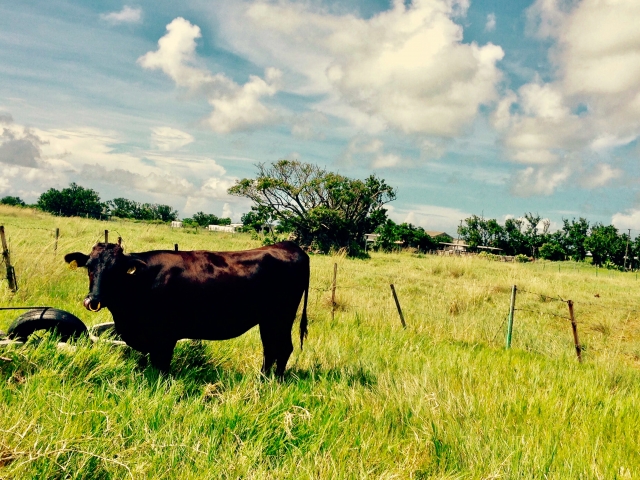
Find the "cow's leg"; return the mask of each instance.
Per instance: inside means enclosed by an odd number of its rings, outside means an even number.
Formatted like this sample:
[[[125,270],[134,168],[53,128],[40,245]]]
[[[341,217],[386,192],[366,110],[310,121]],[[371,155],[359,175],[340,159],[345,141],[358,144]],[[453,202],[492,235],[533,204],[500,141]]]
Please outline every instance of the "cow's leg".
[[[154,342],[149,354],[151,365],[164,374],[168,374],[170,369],[170,365],[176,343],[176,340],[163,340]]]
[[[290,356],[294,349],[293,344],[291,338],[291,329],[287,330],[289,331],[282,332],[282,336],[278,342],[276,358],[277,363],[276,370],[276,374],[279,378],[283,378],[285,369]]]
[[[294,349],[291,337],[291,323],[287,322],[283,325],[271,321],[260,324],[260,332],[264,350],[264,359],[262,371],[266,376],[276,362],[276,376],[282,379],[289,358]]]
[[[260,329],[260,334],[263,346],[263,363],[261,371],[264,375],[268,375],[276,361],[276,356],[277,352],[274,348],[274,337],[273,332],[268,326],[267,328],[262,322],[259,327]]]

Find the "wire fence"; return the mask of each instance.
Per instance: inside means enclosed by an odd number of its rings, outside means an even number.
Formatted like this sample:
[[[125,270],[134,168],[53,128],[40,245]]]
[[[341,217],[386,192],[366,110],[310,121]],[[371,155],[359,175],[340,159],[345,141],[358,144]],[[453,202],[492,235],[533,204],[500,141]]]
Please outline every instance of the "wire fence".
[[[576,349],[579,359],[581,359],[581,347],[577,335],[577,326],[580,322],[574,316],[574,301],[559,295],[538,292],[522,288],[518,288],[518,293],[534,297],[542,301],[566,305],[569,311],[568,315],[553,311],[533,308],[528,305],[517,306],[515,302],[515,295],[513,295],[510,314],[504,318],[493,336],[493,342],[508,323],[510,333],[512,329],[514,312],[521,312],[535,315],[552,317],[570,322],[572,326]],[[333,319],[336,309],[335,292],[341,290],[366,291],[381,290],[384,286],[380,283],[365,285],[350,283],[343,284],[337,282],[337,264],[334,264],[334,273],[333,280],[329,285],[311,286],[309,290],[321,293],[331,292],[331,314]],[[58,248],[60,229],[50,229],[38,227],[30,227],[18,226],[22,230],[34,230],[50,232],[55,238],[44,247],[37,250],[19,249],[18,257],[40,257],[50,251],[55,254]],[[395,302],[402,325],[407,328],[400,303],[401,299],[396,294],[393,284],[390,284],[391,292],[387,291],[388,298],[391,306]],[[583,300],[579,300],[578,305],[610,310],[611,305],[604,305],[600,303]],[[0,264],[9,267],[8,258],[8,250],[5,246],[6,255],[3,254]],[[622,307],[627,313],[640,313],[640,309]],[[96,242],[104,240],[101,232],[96,238]],[[118,236],[114,238],[122,237],[118,231],[112,231]],[[509,348],[510,340],[506,343]],[[109,235],[107,230],[104,235]]]

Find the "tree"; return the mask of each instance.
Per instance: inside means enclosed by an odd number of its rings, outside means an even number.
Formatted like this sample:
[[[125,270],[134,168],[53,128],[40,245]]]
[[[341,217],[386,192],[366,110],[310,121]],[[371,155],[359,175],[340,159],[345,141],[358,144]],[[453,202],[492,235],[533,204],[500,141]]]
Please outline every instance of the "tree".
[[[457,231],[463,241],[468,245],[470,249],[475,251],[478,246],[484,246],[488,235],[484,219],[476,215],[472,215],[472,216],[464,220],[464,224],[459,226]]]
[[[241,216],[241,222],[243,225],[243,230],[248,232],[253,231],[260,233],[268,225],[273,225],[274,220],[270,215],[268,209],[262,206],[257,206],[253,205],[250,211]]]
[[[256,178],[239,180],[228,192],[233,195],[251,199],[260,213],[277,221],[281,230],[293,232],[301,245],[325,252],[334,249],[346,248],[348,255],[358,255],[363,251],[363,234],[372,232],[386,220],[386,210],[383,206],[396,198],[395,189],[373,174],[364,180],[352,179],[326,170],[314,165],[297,161],[281,160],[268,165],[258,164]]]
[[[40,209],[55,215],[70,216],[87,216],[91,218],[100,218],[105,208],[104,204],[100,202],[100,198],[97,192],[91,189],[87,189],[72,182],[69,187],[60,191],[52,188],[40,195],[36,205]]]
[[[122,218],[126,218],[149,221],[158,220],[165,222],[176,220],[178,217],[178,212],[168,205],[141,203],[123,198],[116,198],[105,203],[107,207],[110,215]]]
[[[521,254],[529,256],[530,252],[527,249],[527,244],[525,236],[522,232],[524,220],[511,218],[506,220],[504,225],[505,241],[505,253],[513,256]]]
[[[608,262],[614,263],[619,266],[623,265],[627,234],[619,236],[618,231],[613,225],[605,226],[600,223],[596,223],[591,228],[590,234],[584,243],[585,248],[592,252],[593,263],[597,265],[602,265]]]
[[[563,219],[563,227],[565,248],[569,256],[575,261],[583,261],[586,256],[586,250],[585,245],[589,232],[589,222],[584,218],[580,217],[578,220],[572,219],[570,223],[568,219]]]
[[[528,254],[534,257],[538,257],[538,251],[542,244],[546,243],[546,236],[548,232],[550,224],[548,220],[543,221],[541,216],[538,214],[533,214],[530,212],[523,214],[526,222],[524,234],[524,239],[529,251]],[[539,234],[539,227],[542,221],[543,226],[543,231]]]
[[[543,244],[539,249],[539,253],[542,258],[547,260],[558,261],[564,260],[566,255],[566,251],[560,243],[556,241],[552,241]]]
[[[395,241],[401,241],[403,246],[420,249],[423,252],[437,249],[438,242],[451,242],[452,238],[445,234],[440,235],[434,238],[427,234],[423,228],[418,226],[417,227],[409,223],[398,224],[387,218],[386,222],[378,227],[375,232],[380,235],[375,242],[375,247],[387,251],[393,250],[396,246]]]
[[[206,214],[201,211],[192,216],[192,220],[200,226],[202,227],[206,227],[209,225],[231,225],[231,218],[220,218],[213,214]]]
[[[25,203],[20,197],[14,196],[6,196],[1,199],[0,200],[0,204],[14,206],[19,206],[23,207],[27,205]]]

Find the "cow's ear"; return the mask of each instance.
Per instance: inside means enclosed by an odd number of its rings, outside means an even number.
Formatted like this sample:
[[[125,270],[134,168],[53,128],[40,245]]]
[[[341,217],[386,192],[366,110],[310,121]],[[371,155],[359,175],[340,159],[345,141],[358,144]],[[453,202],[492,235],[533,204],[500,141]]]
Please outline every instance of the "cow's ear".
[[[85,267],[88,260],[89,256],[84,254],[80,252],[68,253],[64,258],[65,262],[69,264],[69,269],[75,269],[79,267]]]
[[[135,257],[127,256],[127,262],[126,266],[127,268],[126,273],[130,275],[134,275],[134,274],[138,273],[147,267],[147,264],[143,261]]]

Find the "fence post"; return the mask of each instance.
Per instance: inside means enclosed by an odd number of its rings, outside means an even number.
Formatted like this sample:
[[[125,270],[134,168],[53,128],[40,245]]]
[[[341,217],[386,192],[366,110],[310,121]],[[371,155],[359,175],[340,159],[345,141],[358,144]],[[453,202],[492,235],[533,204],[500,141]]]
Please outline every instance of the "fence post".
[[[175,251],[177,252],[178,250],[178,246],[177,242],[174,246]]]
[[[335,293],[336,289],[337,273],[337,263],[334,263],[334,271],[332,287],[331,309],[332,321],[334,320],[335,310]]]
[[[572,299],[567,301],[569,311],[572,328],[574,340],[575,347],[577,356],[580,363],[582,362],[581,353],[581,348],[578,337],[577,326],[575,319],[573,307],[573,303]]]
[[[108,234],[109,234],[108,230],[105,229],[104,233],[105,235],[105,244],[108,244]]]
[[[407,329],[406,328],[406,325],[401,308],[395,289],[393,284],[389,284],[392,291],[395,302],[400,318],[403,328]]]
[[[510,308],[508,320],[508,325],[506,339],[506,349],[509,349],[511,347],[512,335],[514,316],[515,305],[516,299],[517,286],[513,284],[512,290]]]
[[[58,242],[59,234],[59,228],[56,228],[55,233],[54,253],[55,256],[57,253]]]
[[[10,289],[14,292],[16,292],[18,288],[14,268],[11,264],[10,260],[10,256],[6,241],[5,234],[4,226],[0,226],[0,235],[2,246],[2,252],[3,260],[6,266],[6,276],[8,283]]]

